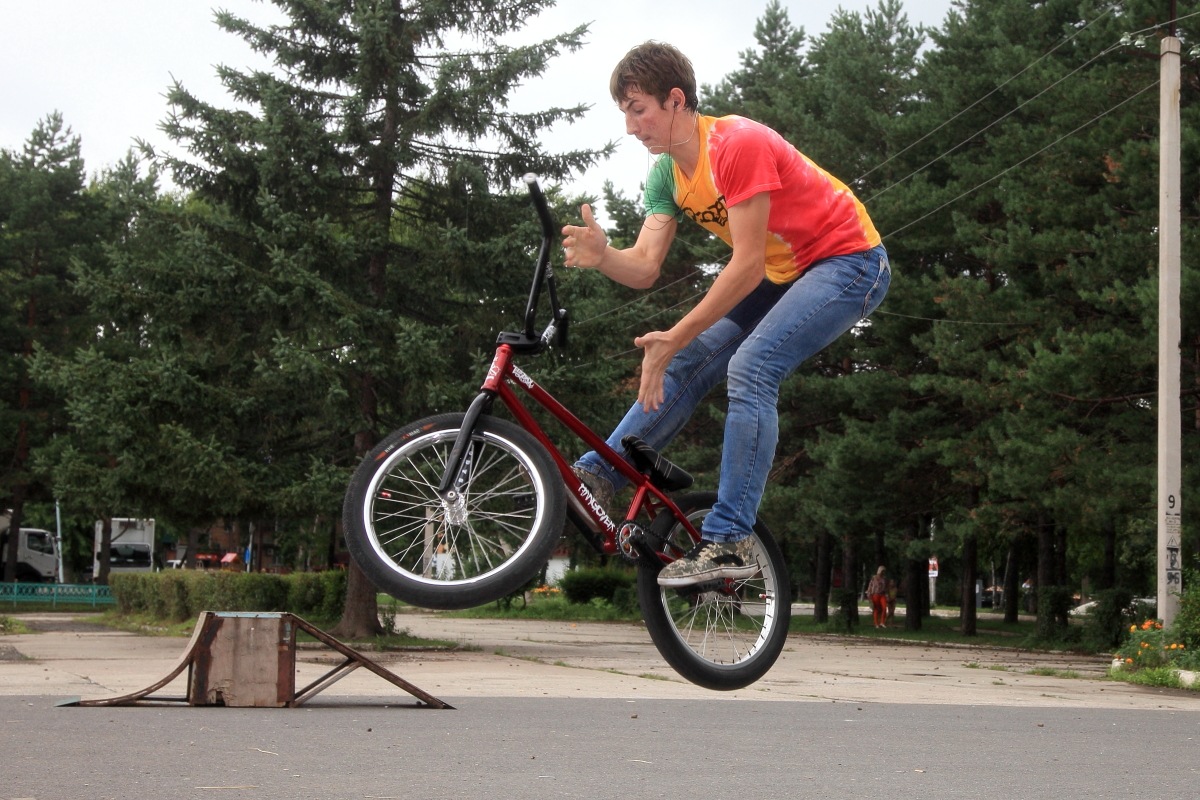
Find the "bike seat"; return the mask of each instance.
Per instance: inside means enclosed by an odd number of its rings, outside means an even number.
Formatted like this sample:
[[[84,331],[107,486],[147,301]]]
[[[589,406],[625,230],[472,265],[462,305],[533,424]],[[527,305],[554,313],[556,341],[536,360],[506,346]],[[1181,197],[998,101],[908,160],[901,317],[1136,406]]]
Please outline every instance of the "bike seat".
[[[670,492],[683,490],[691,486],[694,480],[690,474],[664,457],[637,436],[627,435],[621,441],[635,467],[643,474],[648,476],[653,485],[664,491]]]

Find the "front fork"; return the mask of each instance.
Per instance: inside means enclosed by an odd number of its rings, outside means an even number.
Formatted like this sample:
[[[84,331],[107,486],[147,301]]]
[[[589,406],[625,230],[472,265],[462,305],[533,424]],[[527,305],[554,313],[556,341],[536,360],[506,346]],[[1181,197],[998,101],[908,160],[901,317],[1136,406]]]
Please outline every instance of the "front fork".
[[[461,490],[469,475],[472,464],[471,442],[474,430],[480,416],[489,412],[495,396],[494,392],[484,389],[472,402],[466,413],[462,424],[450,453],[447,464],[437,491],[444,501],[453,506],[461,496]]]
[[[512,348],[506,344],[501,344],[497,349],[480,392],[472,402],[468,409],[449,456],[447,465],[438,488],[438,493],[445,502],[452,505],[458,502],[471,468],[471,442],[475,427],[480,416],[488,413],[511,364]]]

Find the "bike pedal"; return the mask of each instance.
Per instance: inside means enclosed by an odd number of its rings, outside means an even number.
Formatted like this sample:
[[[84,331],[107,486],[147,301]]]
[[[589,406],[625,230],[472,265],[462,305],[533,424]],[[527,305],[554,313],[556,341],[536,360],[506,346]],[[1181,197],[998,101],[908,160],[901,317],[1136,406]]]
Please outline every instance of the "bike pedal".
[[[650,539],[656,539],[643,530],[639,528],[638,532],[628,537],[628,543],[631,548],[637,563],[642,563],[660,568],[663,566],[659,553],[651,543]]]

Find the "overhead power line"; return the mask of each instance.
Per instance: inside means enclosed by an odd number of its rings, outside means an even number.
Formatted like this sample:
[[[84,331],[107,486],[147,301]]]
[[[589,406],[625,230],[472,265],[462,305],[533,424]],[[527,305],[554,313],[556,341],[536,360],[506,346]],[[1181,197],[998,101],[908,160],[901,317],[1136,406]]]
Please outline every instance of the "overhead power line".
[[[965,145],[1104,57],[1127,45],[1130,39],[1159,30],[1170,24],[1199,16],[1200,10],[1128,34],[1041,90],[904,177],[877,192],[864,202],[869,203],[894,188],[929,169]],[[1046,145],[943,203],[884,235],[885,240],[906,230],[1022,166],[1157,86],[1157,79],[1143,88]],[[1098,15],[988,92],[904,148],[863,173],[854,183],[859,182],[918,145],[1010,84],[1122,6],[1123,2],[1114,2]],[[682,281],[691,279],[701,274],[699,269],[627,303],[578,323],[587,324],[634,305],[647,303],[657,294]],[[932,321],[980,325],[1018,325],[1026,323],[981,323],[941,319]],[[685,300],[666,309],[658,310],[655,317],[689,301]],[[617,354],[625,355],[637,349]]]
[[[1072,41],[1113,10],[1120,2],[1108,7],[1102,14],[1086,24],[1072,35],[1061,41],[1041,56],[998,85],[990,91],[935,127],[912,143],[865,172],[856,179],[855,184],[861,181],[871,174],[905,153],[980,104],[1044,60],[1048,58],[1059,49]],[[917,170],[874,195],[871,200],[902,183],[968,142],[994,124],[1019,110],[1023,104],[969,137],[965,140]],[[1045,89],[1025,103],[1030,101],[1077,72],[1082,66]]]
[[[942,204],[900,227],[888,233],[887,236],[895,235],[907,229],[987,185],[997,180],[1012,171],[1022,166],[1038,156],[1120,108],[1158,85],[1157,78],[1147,86],[1131,95],[1110,108],[1087,121],[1026,157],[964,191]]]

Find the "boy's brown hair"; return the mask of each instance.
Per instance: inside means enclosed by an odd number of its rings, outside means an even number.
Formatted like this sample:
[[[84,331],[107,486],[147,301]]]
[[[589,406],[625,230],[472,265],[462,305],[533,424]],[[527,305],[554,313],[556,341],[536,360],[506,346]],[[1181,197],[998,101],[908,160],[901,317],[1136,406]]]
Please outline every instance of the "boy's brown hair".
[[[610,94],[618,104],[627,99],[629,92],[634,90],[655,97],[661,105],[665,103],[669,92],[674,88],[680,88],[685,96],[685,110],[696,111],[698,102],[694,70],[691,62],[683,53],[670,44],[648,41],[631,49],[614,68],[610,81]]]

